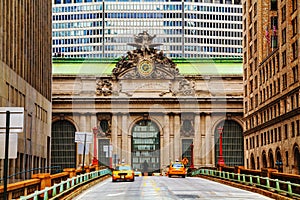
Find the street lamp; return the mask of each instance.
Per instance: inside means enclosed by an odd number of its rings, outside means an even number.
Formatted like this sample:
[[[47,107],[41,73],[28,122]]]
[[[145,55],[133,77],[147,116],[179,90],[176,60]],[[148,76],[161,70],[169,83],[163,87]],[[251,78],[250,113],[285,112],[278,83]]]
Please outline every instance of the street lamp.
[[[98,128],[97,127],[93,127],[92,131],[93,129],[94,139],[94,156],[92,161],[92,165],[98,165],[98,161],[96,156],[97,154],[97,143],[96,145],[97,138]]]
[[[277,167],[279,172],[282,172],[282,166],[283,164],[281,160],[276,160],[275,166],[276,164]]]
[[[191,163],[190,168],[193,169],[194,169],[194,157],[193,152],[194,146],[192,142],[190,146],[191,150]]]
[[[222,141],[223,127],[219,127],[218,129],[220,137],[219,135],[219,154],[218,165],[225,165],[225,162],[223,158],[222,147]]]

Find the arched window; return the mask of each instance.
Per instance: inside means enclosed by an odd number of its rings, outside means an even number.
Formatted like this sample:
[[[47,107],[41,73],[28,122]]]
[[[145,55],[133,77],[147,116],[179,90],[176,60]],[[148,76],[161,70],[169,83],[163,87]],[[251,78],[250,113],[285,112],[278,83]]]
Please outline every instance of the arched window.
[[[251,154],[251,167],[250,165],[251,169],[255,170],[255,161],[254,156],[255,155]]]
[[[61,166],[62,169],[67,168],[76,168],[76,153],[75,132],[76,130],[73,124],[68,121],[64,120],[61,121],[53,122],[52,126],[51,139],[51,165],[54,166]]]
[[[263,151],[262,156],[262,160],[263,168],[267,168],[267,160],[266,153],[267,152]]]
[[[268,154],[269,160],[269,166],[270,168],[274,168],[275,167],[274,164],[274,158],[272,150],[270,149]]]
[[[244,164],[244,157],[243,136],[243,131],[241,126],[236,122],[232,120],[225,120],[225,121],[221,123],[216,127],[215,134],[215,164],[217,165],[219,157],[220,151],[220,144],[219,140],[220,136],[218,129],[219,127],[223,127],[222,141],[223,157],[226,165],[229,166],[243,166]]]
[[[152,173],[153,172],[159,172],[160,168],[160,132],[158,126],[153,121],[149,120],[142,120],[137,122],[132,129],[132,164],[133,168],[146,172]],[[143,163],[147,163],[147,170],[144,166],[146,165]]]

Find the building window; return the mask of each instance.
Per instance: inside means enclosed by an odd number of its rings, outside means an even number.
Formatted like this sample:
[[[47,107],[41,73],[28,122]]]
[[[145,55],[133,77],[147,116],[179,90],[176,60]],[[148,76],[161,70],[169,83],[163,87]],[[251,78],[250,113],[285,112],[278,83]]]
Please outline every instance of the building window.
[[[72,0],[64,0],[64,4],[68,4],[72,3]]]
[[[294,137],[295,137],[295,122],[291,122],[291,130],[292,128],[291,132],[291,136]]]
[[[285,4],[282,8],[282,21],[283,23],[286,19],[286,6]]]
[[[281,141],[281,127],[278,127],[278,141]]]
[[[294,61],[297,57],[298,55],[298,48],[297,41],[296,41],[292,44],[293,57]]]
[[[292,37],[296,35],[297,33],[297,17],[293,19],[292,22],[292,33],[293,33]]]
[[[288,139],[288,125],[286,123],[284,126],[285,135],[285,139]]]
[[[292,10],[293,12],[297,10],[297,1],[299,0],[292,0]]]
[[[282,67],[283,69],[286,65],[287,63],[286,60],[287,62],[286,55],[286,51],[283,51],[282,54]]]
[[[54,3],[55,4],[61,4],[61,0],[55,0]]]
[[[293,67],[292,71],[293,69],[293,79],[294,83],[297,82],[299,77],[297,76],[299,76],[298,73],[298,65],[294,66],[296,67]]]
[[[271,10],[277,10],[277,0],[271,0]]]
[[[286,29],[285,27],[282,31],[282,45],[286,43]]]
[[[283,89],[286,89],[287,87],[287,74],[286,73],[282,75],[283,87]]]

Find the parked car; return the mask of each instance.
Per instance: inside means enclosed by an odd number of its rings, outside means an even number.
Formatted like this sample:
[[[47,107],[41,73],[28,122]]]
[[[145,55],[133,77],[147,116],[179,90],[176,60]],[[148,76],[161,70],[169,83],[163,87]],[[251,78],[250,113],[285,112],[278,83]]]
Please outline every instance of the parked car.
[[[112,182],[114,182],[118,180],[122,180],[126,181],[124,180],[134,181],[135,175],[134,171],[130,165],[126,164],[120,164],[122,165],[117,165],[115,169],[113,170],[112,175]]]
[[[183,163],[181,162],[172,162],[169,167],[169,169],[167,173],[168,177],[174,176],[174,175],[183,177],[184,178],[185,178],[187,174],[186,169]]]
[[[136,169],[134,172],[134,175],[137,177],[141,177],[142,176],[142,172]]]

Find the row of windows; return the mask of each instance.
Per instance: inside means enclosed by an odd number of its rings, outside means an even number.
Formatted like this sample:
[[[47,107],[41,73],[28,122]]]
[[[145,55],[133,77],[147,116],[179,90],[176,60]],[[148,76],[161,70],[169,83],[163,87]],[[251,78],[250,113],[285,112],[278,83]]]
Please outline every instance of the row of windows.
[[[74,58],[117,58],[125,55],[123,54],[125,53],[105,53],[101,54],[96,52],[88,52],[90,53],[85,52],[79,53],[81,52],[77,52],[75,53],[69,54],[57,53],[53,53],[53,57],[57,57]],[[181,54],[183,53],[179,52],[166,53],[166,50],[165,52],[166,56],[174,58],[183,58],[181,57],[188,58],[222,58],[226,57],[233,58],[241,58],[239,54],[238,55],[226,54],[222,53],[218,54],[211,54],[187,53]]]
[[[270,107],[260,112],[260,114],[257,114],[251,117],[250,119],[246,120],[246,129],[253,128],[259,125],[274,119],[274,118],[279,117],[279,116],[299,108],[300,107],[299,98],[299,91],[296,91],[296,92],[292,94],[288,97],[284,99]],[[255,101],[259,101],[258,99],[258,95],[255,95]],[[247,102],[245,102],[245,111],[247,111]],[[265,95],[267,95],[262,92],[261,93],[261,98]],[[253,104],[250,101],[250,105]]]
[[[271,130],[261,133],[260,134],[260,138],[259,135],[253,136],[248,139],[246,139],[246,150],[251,149],[253,149],[257,147],[262,146],[269,144],[275,143],[280,141],[283,139],[287,139],[292,138],[296,136],[300,136],[300,120],[297,120],[285,125],[284,126],[275,128]],[[282,131],[283,129],[283,133]]]
[[[103,47],[103,46],[98,45],[94,45],[92,46],[81,46],[61,47],[57,47],[53,48],[53,53],[60,52],[60,53],[73,52],[98,52],[103,50],[108,51],[118,51],[123,52],[127,50],[128,50],[128,46],[124,45],[117,45],[119,46],[113,45],[107,45]],[[238,48],[220,47],[208,47],[204,46],[198,47],[185,45],[184,48],[185,51],[194,51],[198,54],[209,52],[212,53],[240,53],[238,52],[242,50]],[[182,46],[180,45],[172,45],[167,48],[167,50],[172,51],[182,51]]]
[[[69,6],[65,6],[53,7],[52,9],[52,13],[55,14],[63,12],[63,13],[72,12],[90,11],[102,11],[102,4],[95,4],[91,5],[83,5]]]
[[[159,22],[147,21],[137,21],[133,22],[129,21],[123,21],[117,20],[119,21],[110,21],[109,25],[112,26],[118,26],[116,27],[125,26],[150,26],[155,24],[159,25],[163,25],[165,27],[180,27],[181,30],[182,25],[182,21],[164,21],[160,23]],[[221,23],[199,22],[193,22],[189,21],[189,22],[185,21],[184,25],[185,25],[187,29],[189,27],[194,29],[197,28],[206,28],[229,29],[233,30],[234,29],[241,30],[242,26],[241,24],[231,23]],[[84,28],[89,27],[98,28],[103,26],[102,21],[98,20],[100,21],[92,21],[94,22],[88,21],[66,22],[57,23],[53,23],[52,26],[53,29],[61,29],[80,28]],[[125,29],[120,29],[123,30]]]
[[[197,48],[204,45],[204,44],[225,45],[236,45],[240,46],[241,45],[241,41],[237,40],[227,40],[219,39],[199,38],[185,38],[184,42],[189,43],[196,43],[200,45],[193,46],[193,47]],[[88,37],[90,38],[81,38],[61,39],[54,39],[52,42],[53,45],[60,45],[79,44],[92,44],[94,43],[99,45],[103,42],[102,37],[92,37],[94,38]],[[105,40],[104,41],[108,43],[109,42],[119,43],[124,45],[117,45],[116,44],[116,48],[119,48],[121,46],[128,46],[123,43],[128,43],[132,42],[132,38],[130,37],[121,37],[114,40],[111,40],[114,38],[105,38]],[[176,46],[175,43],[180,43],[180,47],[181,46],[182,38],[180,37],[167,37],[162,39],[164,43],[170,43],[170,42],[174,45],[166,45],[169,46]],[[102,35],[102,30],[98,34]]]
[[[116,10],[120,11],[125,10],[138,10],[136,9],[148,11],[151,10],[159,10],[174,11],[178,10],[181,11],[182,9],[181,0],[180,3],[176,4],[170,4],[172,3],[166,5],[159,3],[160,4],[147,3],[147,2],[140,4],[142,3],[122,4],[109,4],[109,3],[105,5],[105,10]],[[202,11],[206,12],[237,13],[242,13],[242,8],[235,7],[219,6],[212,6],[198,5],[194,4],[192,5],[184,5],[184,10],[187,11]],[[93,5],[78,5],[76,6],[66,6],[62,11],[61,6],[57,7],[59,6],[53,8],[53,12],[69,12],[86,10],[90,10],[92,6]],[[102,2],[102,0],[74,0],[74,3],[95,2]],[[61,0],[55,0],[54,4],[57,5],[57,4],[61,4]],[[65,3],[70,4],[73,2],[69,0]],[[102,5],[98,4],[99,7],[102,11]],[[159,0],[157,1],[153,1],[156,2],[160,2],[164,0]]]
[[[155,19],[159,18],[166,19],[175,19],[182,20],[182,18],[181,13],[164,13],[166,14],[158,13],[105,13],[104,16],[105,18],[112,19],[116,18],[121,19]],[[241,16],[218,15],[202,14],[195,14],[193,15],[189,14],[185,14],[185,19],[194,19],[215,20],[219,20],[223,22],[226,21],[236,22],[237,21],[241,21]],[[57,15],[53,15],[52,19],[55,24],[55,21],[70,20],[91,19],[98,19],[102,18],[102,13],[88,13],[90,14],[84,13],[86,14],[73,14],[65,15],[67,14]]]

